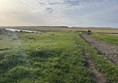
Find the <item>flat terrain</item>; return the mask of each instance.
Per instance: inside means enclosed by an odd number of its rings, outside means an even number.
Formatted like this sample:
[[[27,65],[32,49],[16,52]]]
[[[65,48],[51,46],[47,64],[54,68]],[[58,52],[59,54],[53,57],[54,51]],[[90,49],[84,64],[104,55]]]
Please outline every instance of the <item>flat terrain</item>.
[[[118,35],[118,29],[116,28],[109,28],[105,27],[107,28],[102,27],[104,28],[100,27],[96,28],[98,27],[74,27],[60,26],[20,26],[22,27],[15,26],[17,27],[13,26],[15,27],[3,27],[5,28],[9,28],[22,29],[31,30],[44,31],[72,31],[83,32],[87,32],[85,31],[90,30],[94,33],[98,32],[99,33],[112,33],[116,34],[117,33]],[[2,27],[0,27],[0,28],[4,28]]]
[[[95,47],[98,51],[104,55],[106,55],[111,61],[117,65],[118,65],[118,46],[117,46],[110,44],[104,42],[96,39],[97,38],[90,37],[90,36],[86,34],[82,34],[81,36],[88,42]],[[108,39],[103,39],[106,40]],[[112,41],[111,39],[110,41]]]
[[[0,42],[0,55],[1,59],[0,64],[0,83],[32,83],[36,82],[47,83],[45,82],[54,83],[59,82],[63,83],[68,82],[70,83],[77,82],[83,83],[81,82],[89,83],[93,83],[94,81],[93,77],[92,79],[92,74],[84,65],[84,57],[80,55],[82,55],[81,51],[82,49],[77,47],[76,38],[74,38],[80,35],[78,33],[68,32],[55,32],[37,33],[17,33],[9,32],[0,35],[1,39]]]
[[[45,30],[40,30],[43,33],[33,33],[19,32],[4,31],[0,33],[0,83],[117,83],[118,81],[118,66],[113,63],[107,58],[101,54],[99,54],[97,50],[83,39],[80,36],[81,32],[76,31],[65,28],[61,29],[58,30],[54,28],[55,29]],[[34,28],[30,28],[30,30],[34,30]]]
[[[92,34],[92,38],[93,37],[106,42],[107,43],[114,44],[112,45],[117,45],[118,47],[118,34],[100,34],[96,33],[98,34],[94,33],[96,34]]]

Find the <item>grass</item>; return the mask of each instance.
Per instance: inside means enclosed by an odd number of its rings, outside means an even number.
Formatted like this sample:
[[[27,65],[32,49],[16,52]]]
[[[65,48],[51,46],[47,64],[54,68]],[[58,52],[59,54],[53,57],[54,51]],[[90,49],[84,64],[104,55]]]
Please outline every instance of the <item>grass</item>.
[[[77,38],[80,40],[78,40],[80,45],[82,46],[83,50],[85,50],[89,55],[89,56],[93,62],[95,66],[99,71],[100,72],[102,73],[105,78],[106,78],[108,83],[117,83],[118,81],[118,66],[115,65],[109,60],[104,56],[99,54],[98,53],[94,48],[94,47],[91,46],[82,39],[81,38]]]
[[[108,82],[109,83],[117,83],[118,75],[118,67],[110,62],[107,58],[103,56],[98,54],[96,50],[84,41],[79,35],[81,33],[75,32],[69,32],[57,31],[59,32],[55,32],[37,33],[38,34],[32,33],[5,33],[0,35],[1,40],[0,41],[0,83],[35,83],[33,82],[40,83],[95,83],[95,80],[93,76],[91,71],[85,65],[86,61],[85,60],[84,54],[83,53],[85,49],[89,56],[98,70],[104,75]]]
[[[100,34],[94,33],[96,34],[92,34],[92,37],[94,37],[98,39],[102,40],[108,43],[115,44],[113,45],[118,45],[118,35],[114,34],[116,35],[112,34]]]
[[[68,31],[66,32],[71,31],[75,31],[79,32],[77,31],[81,32],[80,31],[84,32],[88,32],[86,31],[91,30],[93,32],[107,33],[118,33],[118,29],[117,28],[103,27],[75,27],[61,26],[21,26],[17,27],[19,26],[14,27],[16,26],[12,27],[14,26],[8,28],[14,28],[17,29],[15,28],[20,29],[31,30],[44,31],[44,32],[51,31]],[[0,28],[4,28],[2,27],[0,27]],[[7,28],[9,27],[5,27]]]
[[[8,47],[6,48],[11,48],[6,50],[0,51],[0,57],[3,57],[0,62],[0,83],[25,83],[29,82],[32,83],[36,82],[47,83],[72,83],[76,82],[81,83],[94,83],[94,78],[93,80],[92,74],[89,69],[88,69],[84,66],[85,60],[83,56],[81,56],[82,54],[82,49],[80,48],[78,48],[75,38],[77,36],[79,36],[78,33],[70,32],[49,32],[40,34],[28,33],[21,33],[17,34],[13,33],[4,34],[0,35],[1,37],[2,35],[2,39],[0,42],[2,42],[5,44],[1,44],[2,49]],[[11,35],[9,38],[9,34]],[[15,37],[15,41],[14,39]]]

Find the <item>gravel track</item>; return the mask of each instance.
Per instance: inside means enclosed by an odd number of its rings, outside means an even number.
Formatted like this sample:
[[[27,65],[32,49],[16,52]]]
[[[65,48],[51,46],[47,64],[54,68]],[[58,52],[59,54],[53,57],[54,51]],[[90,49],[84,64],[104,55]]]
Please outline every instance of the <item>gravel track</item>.
[[[103,54],[104,55],[110,60],[112,60],[110,61],[114,63],[114,64],[118,65],[118,46],[113,45],[105,42],[92,37],[86,34],[81,34],[80,36],[89,43],[97,49],[99,53]]]

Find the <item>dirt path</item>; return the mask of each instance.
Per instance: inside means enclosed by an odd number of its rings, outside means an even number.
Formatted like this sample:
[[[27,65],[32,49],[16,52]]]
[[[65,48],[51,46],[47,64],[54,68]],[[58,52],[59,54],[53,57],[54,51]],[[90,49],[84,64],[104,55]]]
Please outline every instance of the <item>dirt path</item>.
[[[93,63],[89,57],[89,56],[85,50],[84,49],[84,54],[86,62],[85,66],[88,68],[89,68],[93,75],[93,79],[94,78],[96,83],[107,83],[106,79],[105,79],[101,73],[96,69]]]
[[[100,53],[104,55],[115,64],[118,65],[118,46],[117,46],[110,44],[107,43],[99,40],[90,36],[86,34],[81,34],[80,36],[83,38],[89,43],[97,49],[99,53]]]

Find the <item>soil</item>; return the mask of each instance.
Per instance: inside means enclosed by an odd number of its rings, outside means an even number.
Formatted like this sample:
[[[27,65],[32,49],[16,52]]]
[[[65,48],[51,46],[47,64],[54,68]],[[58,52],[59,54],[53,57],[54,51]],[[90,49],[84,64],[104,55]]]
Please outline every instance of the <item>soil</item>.
[[[97,49],[99,53],[105,56],[112,62],[117,65],[118,65],[118,46],[110,44],[105,42],[92,37],[89,35],[85,34],[81,34],[80,36],[89,43]]]

